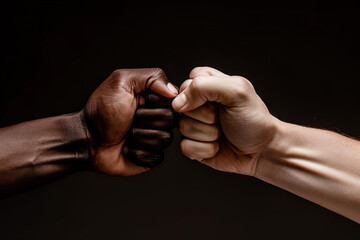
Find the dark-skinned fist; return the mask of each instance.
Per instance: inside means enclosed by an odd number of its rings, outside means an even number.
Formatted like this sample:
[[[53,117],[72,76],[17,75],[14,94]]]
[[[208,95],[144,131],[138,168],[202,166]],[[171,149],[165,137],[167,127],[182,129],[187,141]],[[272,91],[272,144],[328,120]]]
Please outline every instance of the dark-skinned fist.
[[[171,129],[176,125],[176,115],[171,108],[171,101],[177,94],[177,89],[169,83],[163,71],[158,68],[150,68],[146,69],[120,69],[113,72],[95,91],[91,96],[83,110],[83,114],[88,129],[93,168],[106,174],[127,176],[139,174],[147,171],[162,162],[163,158],[163,149],[169,145],[172,139]]]

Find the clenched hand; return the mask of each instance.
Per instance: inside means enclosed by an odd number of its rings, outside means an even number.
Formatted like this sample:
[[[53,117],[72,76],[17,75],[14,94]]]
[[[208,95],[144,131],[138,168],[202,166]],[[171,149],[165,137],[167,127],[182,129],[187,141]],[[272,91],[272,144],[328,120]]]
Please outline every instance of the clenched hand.
[[[174,127],[176,118],[174,113],[171,108],[171,99],[177,95],[177,89],[167,81],[165,74],[161,69],[155,68],[148,69],[122,69],[114,71],[110,76],[91,96],[83,111],[84,116],[90,137],[91,153],[93,160],[93,167],[97,170],[109,174],[124,175],[133,175],[141,173],[159,164],[163,158],[163,149],[170,144],[172,137],[170,130]]]

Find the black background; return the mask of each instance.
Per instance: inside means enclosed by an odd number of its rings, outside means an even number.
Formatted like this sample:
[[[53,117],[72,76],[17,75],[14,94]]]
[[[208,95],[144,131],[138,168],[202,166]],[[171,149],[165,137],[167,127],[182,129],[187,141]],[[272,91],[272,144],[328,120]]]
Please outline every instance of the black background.
[[[160,67],[166,72],[169,80],[179,86],[187,77],[193,67],[208,65],[230,74],[242,75],[251,81],[273,115],[285,121],[314,127],[330,129],[356,137],[360,137],[359,90],[359,41],[360,5],[354,1],[296,3],[250,2],[236,1],[232,4],[225,2],[159,2],[85,1],[54,1],[36,0],[1,3],[1,44],[0,127],[28,120],[80,111],[95,88],[116,68]],[[0,239],[251,239],[359,239],[360,227],[348,219],[254,178],[215,171],[181,156],[178,145],[179,137],[176,133],[175,142],[166,150],[164,163],[149,173],[133,177],[113,177],[91,172],[77,173],[35,189],[0,201]]]

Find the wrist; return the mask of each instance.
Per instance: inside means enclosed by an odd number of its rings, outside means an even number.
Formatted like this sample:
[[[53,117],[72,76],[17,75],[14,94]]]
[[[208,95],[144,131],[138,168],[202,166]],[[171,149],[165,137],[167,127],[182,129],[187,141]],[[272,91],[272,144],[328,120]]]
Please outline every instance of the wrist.
[[[308,163],[316,162],[319,154],[325,155],[329,152],[327,148],[326,140],[330,132],[322,130],[306,127],[277,120],[276,123],[276,129],[273,140],[271,141],[260,155],[258,161],[255,177],[270,183],[278,182],[284,176],[294,169],[301,169],[306,172],[307,166],[303,166],[304,161]]]
[[[295,125],[284,122],[274,117],[274,132],[272,140],[268,143],[260,154],[258,160],[254,176],[260,179],[264,180],[264,178],[271,177],[275,173],[275,169],[280,163],[282,159],[286,158],[286,155],[291,147],[291,135],[294,130]]]
[[[73,139],[72,142],[76,143],[75,156],[76,161],[78,161],[81,169],[84,170],[89,169],[91,165],[92,153],[92,147],[91,136],[88,129],[84,116],[83,111],[80,111],[72,116],[69,120],[69,124],[71,125],[71,135]]]

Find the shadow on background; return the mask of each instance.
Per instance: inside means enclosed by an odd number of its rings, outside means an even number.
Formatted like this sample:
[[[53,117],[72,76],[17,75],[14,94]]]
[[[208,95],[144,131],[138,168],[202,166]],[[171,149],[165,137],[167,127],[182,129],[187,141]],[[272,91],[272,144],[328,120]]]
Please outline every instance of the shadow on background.
[[[8,3],[2,7],[2,55],[0,93],[0,127],[28,120],[79,111],[96,88],[116,68],[161,67],[167,74],[169,80],[179,86],[187,77],[193,67],[208,65],[232,75],[242,75],[251,81],[273,115],[283,120],[303,125],[329,129],[356,137],[360,137],[359,90],[359,4],[355,1],[342,1],[336,4],[317,2],[288,5],[281,4],[236,2],[236,6],[220,1],[216,3],[205,1],[195,4],[158,2],[148,1],[145,5],[135,1],[55,1],[35,0]],[[357,239],[360,233],[360,226],[347,219],[282,190],[250,177],[218,172],[183,157],[178,148],[179,137],[177,133],[174,144],[166,150],[165,163],[148,173],[133,177],[112,177],[90,172],[77,173],[35,189],[0,201],[0,239],[112,239],[116,238],[179,239]]]

